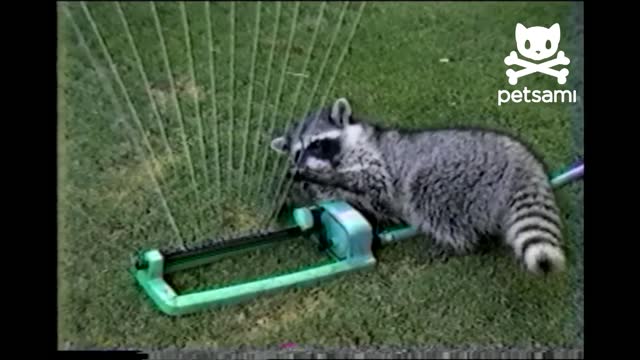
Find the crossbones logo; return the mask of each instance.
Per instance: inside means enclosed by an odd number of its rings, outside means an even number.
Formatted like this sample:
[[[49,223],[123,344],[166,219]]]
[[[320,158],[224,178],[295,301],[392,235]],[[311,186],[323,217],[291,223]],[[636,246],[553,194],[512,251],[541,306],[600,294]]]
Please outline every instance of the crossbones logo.
[[[517,24],[516,29],[516,39],[518,51],[523,56],[536,61],[547,59],[553,56],[557,52],[560,36],[560,29],[558,24],[555,24],[549,28],[541,27],[536,27],[526,28],[521,24]],[[503,61],[507,66],[518,65],[524,69],[516,71],[510,68],[506,72],[509,84],[516,85],[519,78],[537,72],[556,77],[558,84],[565,84],[569,73],[568,69],[564,68],[557,70],[552,68],[558,65],[568,65],[570,61],[562,50],[558,52],[556,58],[551,59],[541,63],[531,62],[518,57],[517,51],[512,51]]]

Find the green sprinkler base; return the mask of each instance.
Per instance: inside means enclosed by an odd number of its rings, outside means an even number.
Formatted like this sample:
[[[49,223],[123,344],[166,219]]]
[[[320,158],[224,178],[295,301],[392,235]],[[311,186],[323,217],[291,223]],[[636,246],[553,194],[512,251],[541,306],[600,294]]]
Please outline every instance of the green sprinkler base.
[[[182,295],[178,294],[164,279],[167,267],[172,267],[171,258],[166,258],[161,251],[155,249],[144,252],[133,270],[135,278],[145,292],[162,312],[169,315],[181,315],[213,307],[238,303],[266,294],[294,287],[307,285],[346,273],[372,267],[377,262],[371,251],[372,236],[372,228],[362,215],[345,202],[333,201],[320,204],[312,208],[297,209],[295,219],[301,231],[307,231],[307,235],[325,246],[324,252],[335,261],[330,263],[287,274],[249,282]],[[193,256],[194,266],[204,264],[203,255]],[[188,263],[190,259],[179,258],[181,269],[190,267]],[[207,255],[214,259],[225,249],[218,248]],[[260,241],[266,242],[270,240],[268,236]]]

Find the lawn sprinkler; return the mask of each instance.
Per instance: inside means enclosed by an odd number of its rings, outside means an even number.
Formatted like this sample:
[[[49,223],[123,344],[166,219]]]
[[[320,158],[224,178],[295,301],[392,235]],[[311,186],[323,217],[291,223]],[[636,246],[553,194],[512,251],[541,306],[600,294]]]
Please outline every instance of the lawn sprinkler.
[[[389,228],[377,233],[363,215],[345,201],[323,201],[312,206],[295,209],[292,214],[293,225],[275,231],[259,231],[228,239],[211,240],[185,249],[162,250],[154,249],[144,251],[137,255],[135,263],[131,270],[137,282],[160,310],[169,315],[182,315],[209,308],[242,302],[259,296],[294,287],[308,285],[354,271],[372,268],[377,263],[372,251],[373,240],[379,240],[382,245],[416,236],[418,232],[415,228],[408,226]],[[165,280],[164,275],[212,263],[222,256],[257,247],[300,237],[307,239],[329,258],[329,262],[304,269],[299,271],[252,281],[185,294],[178,294]],[[585,165],[581,162],[552,178],[551,182],[554,187],[560,187],[582,177]]]

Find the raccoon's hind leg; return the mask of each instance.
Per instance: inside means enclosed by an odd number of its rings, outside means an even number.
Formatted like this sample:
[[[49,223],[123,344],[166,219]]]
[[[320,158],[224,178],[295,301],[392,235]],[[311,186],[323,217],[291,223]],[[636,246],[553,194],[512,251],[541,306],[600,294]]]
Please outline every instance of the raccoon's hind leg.
[[[509,202],[504,224],[504,238],[507,244],[511,246],[517,258],[523,263],[527,270],[535,274],[545,274],[563,270],[565,263],[565,256],[561,246],[562,232],[562,226],[557,205],[551,187],[543,180],[536,181],[532,180],[530,184],[524,186],[512,196]]]
[[[428,253],[437,258],[446,258],[452,256],[460,256],[469,254],[475,251],[480,242],[481,238],[476,225],[477,221],[468,210],[474,203],[467,198],[465,191],[451,191],[449,187],[438,174],[430,171],[424,171],[417,174],[410,182],[405,192],[411,195],[404,205],[402,212],[408,223],[418,229],[430,239],[432,243],[429,247]],[[458,186],[462,188],[460,184],[453,184]]]
[[[481,236],[470,227],[460,224],[456,224],[455,220],[445,217],[427,216],[428,220],[425,220],[421,217],[414,216],[410,221],[411,225],[417,228],[431,240],[427,253],[427,257],[445,261],[449,258],[455,256],[463,256],[474,252],[480,242]]]

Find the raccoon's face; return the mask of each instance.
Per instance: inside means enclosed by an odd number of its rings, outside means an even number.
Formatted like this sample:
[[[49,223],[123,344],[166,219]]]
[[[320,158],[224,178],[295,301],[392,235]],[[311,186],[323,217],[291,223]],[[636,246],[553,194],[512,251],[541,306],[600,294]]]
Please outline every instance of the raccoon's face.
[[[315,170],[327,170],[334,169],[339,163],[341,153],[344,149],[345,135],[351,120],[351,107],[346,99],[342,98],[336,101],[332,107],[319,110],[308,115],[300,121],[294,123],[286,134],[272,140],[271,146],[275,151],[288,155],[296,168],[309,168]]]

